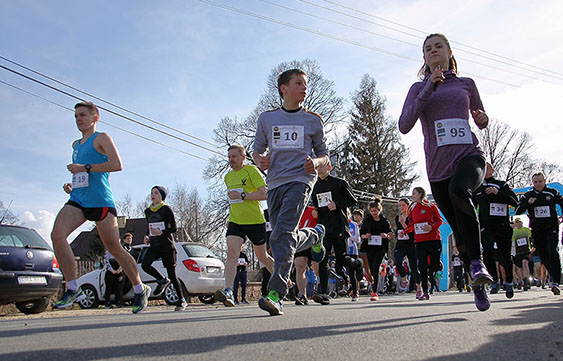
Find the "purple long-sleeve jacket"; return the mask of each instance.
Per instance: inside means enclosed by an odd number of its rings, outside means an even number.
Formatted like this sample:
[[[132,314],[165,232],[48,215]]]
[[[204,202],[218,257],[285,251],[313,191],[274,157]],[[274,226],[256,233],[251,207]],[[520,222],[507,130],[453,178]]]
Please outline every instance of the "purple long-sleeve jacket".
[[[459,77],[452,71],[444,71],[445,81],[436,88],[428,79],[412,84],[405,101],[399,121],[399,130],[404,134],[408,133],[414,126],[417,120],[421,120],[423,134],[427,173],[430,182],[436,182],[452,177],[456,168],[464,157],[475,155],[484,155],[476,136],[469,128],[469,122],[470,110],[484,110],[478,91],[473,80],[469,78]],[[459,139],[460,134],[466,135],[464,144],[444,144],[445,140]],[[450,127],[442,125],[448,123],[447,119],[456,119]],[[454,134],[459,138],[453,138]],[[451,136],[442,137],[447,134]]]

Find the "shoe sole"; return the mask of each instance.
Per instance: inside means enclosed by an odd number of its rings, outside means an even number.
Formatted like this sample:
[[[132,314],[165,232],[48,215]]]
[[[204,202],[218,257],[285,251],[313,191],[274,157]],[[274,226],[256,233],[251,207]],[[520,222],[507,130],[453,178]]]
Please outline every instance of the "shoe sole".
[[[267,311],[271,316],[283,315],[283,311],[277,308],[275,304],[268,298],[266,297],[262,297],[261,299],[260,297],[258,304],[260,309]]]
[[[152,294],[154,297],[158,297],[162,295],[165,291],[168,286],[169,286],[171,282],[170,281],[166,283],[158,293],[157,292],[153,292]]]
[[[56,304],[52,307],[59,309],[63,309],[73,305],[76,303],[81,301],[85,299],[86,297],[82,292],[81,295],[80,295],[73,300],[72,302],[61,305],[56,305]]]
[[[494,283],[494,280],[489,276],[484,275],[480,275],[473,281],[472,286],[481,286],[488,285]]]
[[[551,290],[554,295],[560,295],[561,293],[560,289],[558,288],[552,288]]]
[[[224,306],[229,307],[234,307],[235,305],[234,301],[233,301],[225,296],[221,290],[217,290],[215,293],[215,297],[217,300],[218,301],[224,304]]]

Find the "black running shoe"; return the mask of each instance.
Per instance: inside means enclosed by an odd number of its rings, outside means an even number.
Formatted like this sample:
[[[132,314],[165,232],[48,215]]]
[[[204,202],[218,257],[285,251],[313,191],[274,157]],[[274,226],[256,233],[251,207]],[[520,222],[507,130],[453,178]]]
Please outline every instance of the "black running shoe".
[[[153,292],[153,296],[156,297],[160,296],[171,282],[168,278],[164,278],[164,279],[157,281],[157,286]]]
[[[314,302],[318,303],[322,305],[328,305],[330,304],[330,300],[328,296],[326,294],[322,294],[318,293],[319,294],[315,294],[313,297]]]

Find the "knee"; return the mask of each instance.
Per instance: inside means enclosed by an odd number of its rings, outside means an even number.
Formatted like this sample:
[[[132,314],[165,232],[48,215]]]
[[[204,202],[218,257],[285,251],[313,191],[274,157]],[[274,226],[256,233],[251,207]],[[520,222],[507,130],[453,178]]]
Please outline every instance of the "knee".
[[[232,260],[237,259],[241,251],[234,248],[230,247],[232,248],[228,248],[227,254],[227,258],[228,260]]]

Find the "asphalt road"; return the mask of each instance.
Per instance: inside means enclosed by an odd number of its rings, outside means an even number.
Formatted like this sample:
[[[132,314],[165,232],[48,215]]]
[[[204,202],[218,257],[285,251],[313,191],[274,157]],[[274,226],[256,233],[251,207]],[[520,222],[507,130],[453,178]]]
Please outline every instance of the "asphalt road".
[[[338,299],[328,306],[315,305],[301,306],[286,304],[284,316],[271,317],[257,307],[256,303],[234,308],[219,306],[192,306],[184,312],[174,312],[172,308],[162,306],[152,307],[146,312],[134,315],[128,310],[59,311],[33,316],[18,315],[0,317],[0,360],[166,360],[442,360],[470,361],[495,360],[563,360],[563,296],[554,296],[548,291],[535,288],[525,293],[517,291],[513,300],[507,300],[502,293],[492,297],[493,305],[489,311],[479,312],[474,308],[472,294],[451,292],[434,295],[430,301],[415,301],[414,295],[386,296],[373,303],[365,296],[356,304],[347,299]]]

